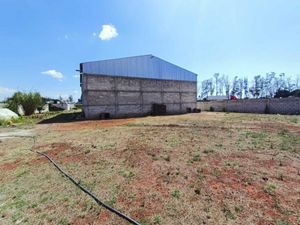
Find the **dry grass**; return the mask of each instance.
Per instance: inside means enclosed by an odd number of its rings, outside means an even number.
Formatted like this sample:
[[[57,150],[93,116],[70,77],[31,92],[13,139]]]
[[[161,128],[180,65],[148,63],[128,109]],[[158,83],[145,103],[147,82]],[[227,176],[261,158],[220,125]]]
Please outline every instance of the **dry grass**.
[[[36,125],[35,130],[38,136],[34,149],[46,152],[64,167],[67,171],[109,204],[119,209],[144,224],[300,224],[300,131],[299,116],[288,116],[222,113],[202,113],[176,116],[152,117],[133,119],[102,121],[86,121],[67,123]],[[0,149],[0,180],[1,184],[0,195],[0,224],[125,224],[127,223],[98,206],[59,173],[44,159],[28,151],[32,146],[32,139],[7,139],[2,141]]]

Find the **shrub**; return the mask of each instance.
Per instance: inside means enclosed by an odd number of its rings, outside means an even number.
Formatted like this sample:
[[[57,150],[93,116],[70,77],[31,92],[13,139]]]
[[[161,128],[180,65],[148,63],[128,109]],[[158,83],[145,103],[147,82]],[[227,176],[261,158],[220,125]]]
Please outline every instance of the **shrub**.
[[[41,95],[37,92],[31,92],[27,93],[21,92],[15,92],[13,96],[6,101],[7,107],[13,111],[17,113],[18,113],[18,106],[21,105],[23,107],[25,115],[32,115],[37,108],[42,106],[42,102],[43,103]]]

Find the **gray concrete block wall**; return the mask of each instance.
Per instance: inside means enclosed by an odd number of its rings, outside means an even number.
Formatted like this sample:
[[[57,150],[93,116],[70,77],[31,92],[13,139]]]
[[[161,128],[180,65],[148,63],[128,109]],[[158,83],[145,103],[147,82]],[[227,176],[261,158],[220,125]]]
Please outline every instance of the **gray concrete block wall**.
[[[93,75],[83,74],[81,87],[82,89],[82,99],[84,112],[86,117],[91,119],[95,118],[99,118],[100,113],[109,113],[111,117],[125,117],[147,115],[151,113],[152,105],[153,103],[164,104],[166,105],[168,114],[186,113],[186,108],[196,108],[196,82],[186,81],[160,80],[156,79],[120,77],[116,77],[100,75]]]
[[[275,99],[256,99],[234,100],[215,101],[199,102],[197,103],[197,107],[204,111],[209,111],[210,107],[214,107],[214,111],[223,111],[224,109],[229,112],[253,113],[265,113],[267,108],[270,114],[291,114],[300,115],[300,98],[294,97],[289,98]]]

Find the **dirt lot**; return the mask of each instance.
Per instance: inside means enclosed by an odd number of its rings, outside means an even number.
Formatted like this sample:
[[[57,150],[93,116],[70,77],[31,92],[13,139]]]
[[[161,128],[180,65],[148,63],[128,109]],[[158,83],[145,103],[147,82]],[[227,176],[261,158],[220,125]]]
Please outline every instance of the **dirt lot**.
[[[115,207],[143,224],[300,224],[300,116],[263,115],[207,112],[198,114],[101,121],[87,121],[43,124],[35,125],[34,132],[37,136],[35,145],[32,138],[14,138],[1,140],[0,151],[0,224],[128,224],[97,205],[62,175],[44,158],[27,150],[32,149],[46,152],[58,162],[67,171],[107,203]]]

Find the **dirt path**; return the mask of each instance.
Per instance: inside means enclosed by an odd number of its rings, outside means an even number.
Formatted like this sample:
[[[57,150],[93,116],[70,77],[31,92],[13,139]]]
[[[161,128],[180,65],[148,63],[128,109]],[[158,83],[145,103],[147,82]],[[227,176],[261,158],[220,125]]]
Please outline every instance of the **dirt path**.
[[[28,136],[32,136],[34,135],[34,131],[31,129],[27,129],[11,128],[2,128],[4,129],[0,129],[0,140],[1,140],[9,138],[13,138],[17,136],[17,137]]]

